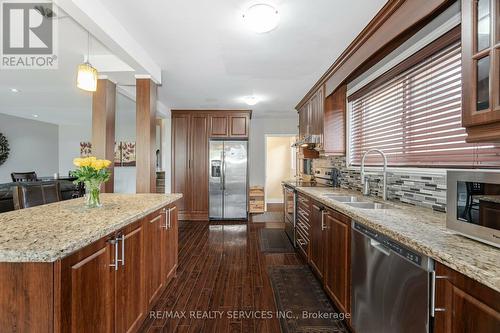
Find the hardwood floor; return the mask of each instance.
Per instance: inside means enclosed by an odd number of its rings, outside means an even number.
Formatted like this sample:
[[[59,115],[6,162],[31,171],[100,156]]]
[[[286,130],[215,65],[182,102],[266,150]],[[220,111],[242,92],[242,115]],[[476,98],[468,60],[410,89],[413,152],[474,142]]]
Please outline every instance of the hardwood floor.
[[[140,332],[192,332],[209,333],[238,332],[275,333],[280,332],[279,321],[274,317],[269,319],[241,318],[245,315],[235,316],[233,311],[277,311],[266,267],[274,265],[293,265],[302,264],[300,257],[295,253],[281,254],[265,254],[259,251],[258,228],[266,227],[267,223],[243,223],[239,224],[227,223],[181,222],[179,226],[179,264],[177,276],[167,288],[157,304],[142,328]],[[190,318],[211,314],[213,318],[197,319]],[[268,223],[271,227],[276,227],[276,223]],[[253,313],[255,318],[256,312],[244,312],[248,314]],[[192,313],[192,311],[202,311],[199,313]]]

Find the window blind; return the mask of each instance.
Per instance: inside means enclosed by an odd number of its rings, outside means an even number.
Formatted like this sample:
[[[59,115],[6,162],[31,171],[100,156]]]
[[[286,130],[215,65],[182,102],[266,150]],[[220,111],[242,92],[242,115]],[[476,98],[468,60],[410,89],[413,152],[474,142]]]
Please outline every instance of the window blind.
[[[387,155],[389,164],[393,166],[460,167],[500,167],[500,146],[496,144],[475,144],[465,143],[466,131],[461,125],[461,52],[460,41],[445,48],[391,79],[351,101],[350,108],[350,164],[360,166],[363,152],[375,148],[383,150]],[[381,158],[376,155],[367,157],[367,164],[376,165],[381,164]]]

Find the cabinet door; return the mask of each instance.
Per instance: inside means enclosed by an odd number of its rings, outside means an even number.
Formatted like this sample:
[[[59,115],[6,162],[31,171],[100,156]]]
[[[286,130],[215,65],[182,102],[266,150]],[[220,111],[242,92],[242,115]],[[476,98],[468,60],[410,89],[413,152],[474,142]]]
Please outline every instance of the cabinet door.
[[[475,142],[493,140],[500,140],[500,17],[500,4],[494,0],[462,0],[462,110],[462,121],[468,132],[468,141]]]
[[[324,109],[324,88],[322,87],[312,96],[310,103],[311,106],[310,111],[311,112],[310,117],[310,134],[315,136],[315,139],[320,147],[323,145],[323,123],[324,115],[323,117]]]
[[[310,249],[310,263],[313,270],[321,280],[323,279],[324,269],[324,253],[325,233],[324,214],[323,216],[324,208],[313,202],[311,210],[310,226],[311,230],[310,233],[311,237],[310,242],[311,242]]]
[[[58,299],[60,315],[60,332],[89,333],[99,332],[108,333],[115,332],[114,312],[115,306],[114,292],[115,288],[115,268],[110,266],[115,262],[114,252],[115,245],[111,244],[112,240],[101,240],[62,260],[61,267],[60,298]]]
[[[345,155],[346,147],[345,127],[346,111],[346,93],[347,89],[346,85],[342,85],[334,92],[326,98],[324,106],[324,147],[325,153],[333,155]]]
[[[144,282],[143,247],[143,225],[141,220],[140,223],[135,223],[122,231],[122,236],[119,242],[119,257],[121,261],[116,272],[115,295],[115,322],[117,332],[126,332],[135,331],[139,328],[146,310],[146,304],[144,296]]]
[[[190,202],[189,207],[190,213],[193,219],[208,219],[208,116],[204,115],[193,115],[191,122],[191,142],[190,147],[191,151],[190,156],[191,162],[189,166],[189,173],[190,183],[189,187],[190,191]]]
[[[168,208],[165,218],[169,220],[168,224],[168,228],[164,230],[162,238],[162,279],[164,284],[166,284],[171,276],[175,276],[175,271],[177,266],[178,252],[178,225],[177,210],[175,206]]]
[[[299,139],[303,139],[308,135],[309,117],[309,103],[306,103],[299,111]]]
[[[500,293],[497,292],[439,263],[436,263],[436,297],[435,304],[438,311],[435,314],[435,333],[457,333],[480,332],[500,332]]]
[[[162,265],[160,259],[162,255],[163,243],[162,235],[166,232],[164,228],[165,224],[165,212],[156,212],[156,213],[149,215],[144,222],[144,243],[145,281],[145,295],[148,305],[152,305],[156,300],[163,286],[162,269]]]
[[[327,292],[342,312],[350,312],[350,227],[349,218],[334,211],[329,210],[325,217],[326,230],[325,255],[325,270],[324,285]]]
[[[228,117],[224,115],[220,115],[222,116],[211,116],[210,119],[210,137],[227,137],[229,134]]]
[[[189,177],[189,167],[190,161],[189,148],[190,134],[189,136],[190,126],[190,119],[189,115],[174,115],[172,118],[172,192],[177,193],[183,193],[183,198],[178,201],[178,207],[181,212],[187,212],[189,209],[190,196]]]
[[[233,137],[242,137],[240,138],[248,137],[249,119],[249,117],[245,115],[231,115],[230,118],[230,136]]]

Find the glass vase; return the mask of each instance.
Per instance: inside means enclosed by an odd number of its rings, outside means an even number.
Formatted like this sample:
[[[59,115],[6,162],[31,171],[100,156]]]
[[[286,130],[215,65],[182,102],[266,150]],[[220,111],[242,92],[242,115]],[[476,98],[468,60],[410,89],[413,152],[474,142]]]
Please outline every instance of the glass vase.
[[[102,204],[100,200],[100,191],[102,183],[98,182],[88,181],[89,182],[85,182],[85,203],[86,207],[91,208],[97,208],[102,206]]]

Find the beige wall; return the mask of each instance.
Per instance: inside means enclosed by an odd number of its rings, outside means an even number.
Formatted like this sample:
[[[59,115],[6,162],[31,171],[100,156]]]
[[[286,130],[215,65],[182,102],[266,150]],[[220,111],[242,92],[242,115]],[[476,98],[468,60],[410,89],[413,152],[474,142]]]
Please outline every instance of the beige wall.
[[[266,139],[266,179],[265,184],[266,198],[266,202],[270,203],[283,202],[283,196],[281,184],[282,180],[290,179],[296,173],[292,168],[291,144],[294,140],[294,137],[284,136],[275,137],[267,136]]]

